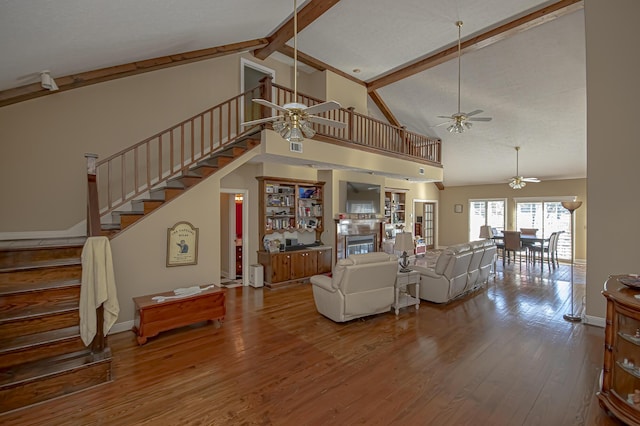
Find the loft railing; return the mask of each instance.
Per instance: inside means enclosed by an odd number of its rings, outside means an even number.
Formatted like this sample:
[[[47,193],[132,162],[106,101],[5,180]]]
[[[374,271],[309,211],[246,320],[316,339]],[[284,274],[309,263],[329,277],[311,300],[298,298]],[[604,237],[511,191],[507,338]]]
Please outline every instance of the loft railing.
[[[317,114],[322,117],[347,123],[347,127],[342,129],[313,123],[313,127],[318,135],[390,153],[402,154],[435,166],[441,166],[441,140],[411,132],[402,127],[398,127],[356,112],[351,108],[342,108]],[[266,89],[261,92],[267,96],[272,95],[272,98],[264,97],[268,100],[279,105],[294,102],[293,98],[294,94],[293,90],[271,83],[271,77],[266,77],[262,82]],[[325,101],[299,93],[295,102],[311,106]]]
[[[239,138],[254,132],[256,128],[244,128],[241,122],[273,115],[274,111],[251,102],[252,98],[263,98],[279,105],[293,102],[293,90],[272,83],[271,78],[267,77],[262,80],[260,85],[204,111],[111,156],[95,162],[95,175],[89,179],[94,188],[92,209],[97,208],[99,213],[89,211],[88,222],[95,233],[99,226],[98,218],[118,208],[171,178],[177,176],[216,151],[221,150]],[[351,109],[340,108],[318,115],[346,123],[347,127],[343,129],[323,125],[313,124],[318,135],[347,143],[354,147],[404,155],[437,166],[441,166],[441,141],[411,132],[355,112]],[[324,101],[299,93],[296,102],[310,106]]]

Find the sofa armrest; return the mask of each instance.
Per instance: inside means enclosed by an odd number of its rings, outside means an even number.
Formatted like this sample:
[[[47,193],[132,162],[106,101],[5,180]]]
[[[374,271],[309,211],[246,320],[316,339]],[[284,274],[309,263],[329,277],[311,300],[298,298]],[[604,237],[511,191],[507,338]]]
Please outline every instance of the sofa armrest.
[[[311,284],[331,293],[333,293],[338,290],[332,287],[332,278],[325,275],[316,275],[309,278],[311,283]]]
[[[425,267],[420,267],[413,265],[412,268],[415,271],[419,272],[421,275],[432,278],[439,278],[443,276],[441,275],[436,273],[434,269]]]

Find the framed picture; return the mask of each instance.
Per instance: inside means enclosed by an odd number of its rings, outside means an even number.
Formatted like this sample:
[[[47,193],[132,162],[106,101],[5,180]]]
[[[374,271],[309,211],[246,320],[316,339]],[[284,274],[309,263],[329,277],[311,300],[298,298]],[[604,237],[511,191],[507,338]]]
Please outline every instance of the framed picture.
[[[457,213],[462,213],[463,211],[463,205],[461,204],[455,204],[454,207],[454,212]]]
[[[185,221],[177,223],[167,231],[167,251],[166,266],[176,266],[193,265],[197,264],[198,236],[198,228],[194,228],[192,224]]]

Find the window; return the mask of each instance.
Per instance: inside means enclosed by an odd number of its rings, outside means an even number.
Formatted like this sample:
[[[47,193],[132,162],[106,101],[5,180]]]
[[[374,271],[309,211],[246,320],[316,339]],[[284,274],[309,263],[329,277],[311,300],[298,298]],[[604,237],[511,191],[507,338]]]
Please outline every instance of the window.
[[[516,199],[516,230],[522,228],[538,228],[537,236],[548,237],[551,233],[563,231],[558,241],[558,257],[561,259],[570,259],[571,255],[571,217],[569,211],[562,207],[561,202],[565,200],[572,200],[573,197],[560,199],[555,198],[547,199]]]
[[[473,241],[479,239],[480,227],[484,225],[488,225],[500,232],[504,230],[505,226],[505,212],[506,200],[502,199],[495,200],[470,200],[469,205],[469,241]]]

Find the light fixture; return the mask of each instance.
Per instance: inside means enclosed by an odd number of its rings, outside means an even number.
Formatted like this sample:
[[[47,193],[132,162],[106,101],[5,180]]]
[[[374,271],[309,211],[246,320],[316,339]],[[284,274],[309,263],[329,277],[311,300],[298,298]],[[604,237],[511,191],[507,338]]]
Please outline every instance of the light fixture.
[[[413,253],[414,247],[413,238],[411,232],[401,232],[396,234],[395,238],[394,247],[394,251],[403,252],[401,256],[400,267],[401,267],[400,272],[406,273],[412,271],[408,268],[409,264],[408,256],[409,257],[408,251],[409,252]]]
[[[509,186],[513,189],[517,189],[516,190],[524,188],[526,186],[526,182],[522,181],[521,179],[515,178],[509,182]]]
[[[570,300],[571,308],[571,312],[562,316],[566,321],[576,322],[581,321],[581,317],[574,314],[574,303],[573,299],[574,289],[574,211],[582,205],[582,201],[562,201],[562,206],[570,212],[571,220],[571,288],[571,295]]]
[[[480,238],[487,239],[491,239],[494,237],[492,228],[488,225],[482,225],[480,229],[479,239]]]
[[[461,30],[463,23],[462,21],[458,21],[454,24],[458,27],[458,56],[458,82],[457,105],[457,112],[450,116],[438,116],[438,118],[446,118],[453,121],[451,125],[446,129],[451,133],[462,133],[466,130],[471,129],[472,123],[469,121],[491,121],[491,117],[476,117],[474,116],[484,111],[480,110],[477,110],[467,113],[461,111],[461,34]],[[448,124],[447,122],[436,125],[437,126]]]
[[[59,89],[55,81],[51,76],[50,71],[46,70],[44,70],[40,72],[41,84],[42,87],[50,91],[55,91],[59,90]]]

